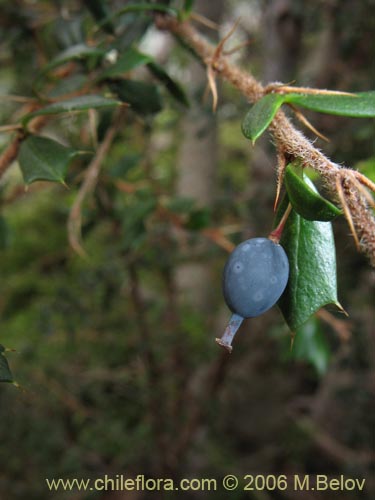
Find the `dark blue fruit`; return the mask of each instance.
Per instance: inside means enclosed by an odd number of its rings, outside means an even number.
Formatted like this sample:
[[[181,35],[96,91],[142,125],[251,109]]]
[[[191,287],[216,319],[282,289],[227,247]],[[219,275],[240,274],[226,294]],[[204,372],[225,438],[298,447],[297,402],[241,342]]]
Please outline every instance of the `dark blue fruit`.
[[[284,248],[267,238],[252,238],[238,245],[229,257],[225,266],[223,276],[223,291],[225,300],[229,308],[235,313],[245,318],[258,316],[266,311],[274,305],[280,297],[286,286],[289,274],[289,264]]]
[[[222,339],[217,339],[218,343],[231,350],[231,342],[243,319],[260,315],[272,307],[279,299],[287,284],[289,273],[289,264],[287,256],[283,248],[277,243],[267,238],[253,238],[246,241],[237,246],[228,259],[223,272],[223,291],[225,300],[230,310],[234,313],[224,334]]]

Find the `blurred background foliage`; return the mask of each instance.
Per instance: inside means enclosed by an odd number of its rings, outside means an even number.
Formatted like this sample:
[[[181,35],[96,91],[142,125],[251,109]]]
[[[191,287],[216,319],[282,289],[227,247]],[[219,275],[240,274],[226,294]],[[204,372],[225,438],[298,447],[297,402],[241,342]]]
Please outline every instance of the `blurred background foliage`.
[[[221,297],[221,271],[226,258],[225,238],[237,243],[248,237],[266,236],[272,227],[276,155],[267,136],[252,149],[240,132],[240,123],[247,109],[246,100],[233,89],[221,84],[219,111],[213,116],[209,97],[205,97],[206,71],[169,35],[156,31],[150,13],[134,13],[97,25],[104,17],[101,7],[112,13],[127,5],[125,1],[92,2],[0,1],[0,95],[56,97],[97,85],[98,61],[94,58],[68,62],[34,81],[41,68],[69,47],[83,43],[120,54],[132,46],[150,55],[186,91],[191,105],[187,108],[173,83],[163,85],[143,67],[127,72],[125,81],[142,82],[125,88],[122,80],[107,81],[99,91],[134,100],[103,164],[95,193],[84,202],[82,236],[87,259],[76,255],[68,245],[66,222],[91,157],[75,159],[68,172],[66,185],[38,181],[25,191],[18,165],[14,165],[1,182],[0,259],[0,342],[11,350],[6,356],[21,390],[9,384],[0,385],[0,497],[6,500],[155,498],[157,493],[48,492],[45,477],[89,477],[144,474],[148,477],[220,477],[226,474],[329,474],[366,478],[366,492],[340,492],[340,498],[374,498],[374,404],[372,376],[374,372],[374,273],[356,251],[344,220],[334,221],[338,268],[339,300],[350,315],[347,320],[329,310],[317,315],[298,333],[291,351],[290,334],[278,309],[244,323],[230,358],[214,344],[230,317]],[[219,32],[197,24],[213,41],[227,32],[237,17],[241,19],[231,44],[252,40],[251,44],[230,56],[264,82],[275,80],[348,91],[375,88],[374,1],[231,0],[214,2],[198,0],[194,9],[219,25]],[[375,180],[374,120],[359,120],[309,113],[308,117],[332,142],[317,144],[335,160],[357,168]],[[58,115],[49,120],[41,134],[78,149],[93,151],[111,124],[115,111],[97,111],[90,113]],[[232,499],[331,498],[332,493],[291,492],[231,493]],[[27,105],[1,96],[1,123],[15,123],[27,110]],[[185,498],[204,498],[208,493],[190,492]],[[1,148],[5,148],[10,134],[0,134]],[[214,498],[227,498],[226,493],[217,491]]]

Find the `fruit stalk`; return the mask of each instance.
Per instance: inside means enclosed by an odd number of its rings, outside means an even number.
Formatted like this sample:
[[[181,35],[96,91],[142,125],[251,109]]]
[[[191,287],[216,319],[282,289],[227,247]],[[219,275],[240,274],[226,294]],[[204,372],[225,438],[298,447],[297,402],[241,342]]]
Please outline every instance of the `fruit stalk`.
[[[244,318],[234,313],[231,317],[229,322],[221,338],[217,338],[215,339],[218,344],[226,349],[230,354],[233,348],[231,344],[235,335],[237,331],[241,325]]]
[[[277,244],[279,244],[285,225],[288,218],[292,209],[292,205],[289,203],[277,227],[269,234],[268,238],[272,241]]]

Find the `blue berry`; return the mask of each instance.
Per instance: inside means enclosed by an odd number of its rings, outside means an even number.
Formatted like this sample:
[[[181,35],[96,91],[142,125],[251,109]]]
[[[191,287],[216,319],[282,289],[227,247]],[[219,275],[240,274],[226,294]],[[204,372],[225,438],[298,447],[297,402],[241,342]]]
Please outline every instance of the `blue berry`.
[[[254,238],[245,241],[236,247],[227,260],[223,274],[223,291],[225,300],[230,310],[234,313],[222,338],[216,340],[231,352],[231,342],[235,333],[244,318],[255,317],[260,315],[272,307],[278,300],[286,287],[289,275],[289,264],[287,256],[283,248],[278,244],[267,238]]]
[[[284,250],[281,246],[267,238],[252,238],[238,245],[229,257],[225,266],[223,276],[223,291],[225,300],[229,308],[235,313],[245,318],[258,316],[268,310],[278,301],[286,286],[289,274],[289,266],[288,259]]]

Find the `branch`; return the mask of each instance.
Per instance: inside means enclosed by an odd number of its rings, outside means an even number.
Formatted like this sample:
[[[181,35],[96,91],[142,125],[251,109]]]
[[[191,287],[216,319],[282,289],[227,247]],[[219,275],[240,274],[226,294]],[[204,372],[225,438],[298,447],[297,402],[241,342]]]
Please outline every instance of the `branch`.
[[[98,148],[96,154],[87,168],[84,175],[84,179],[80,189],[71,209],[69,216],[67,225],[68,231],[68,239],[71,246],[79,255],[84,256],[86,255],[81,243],[82,210],[82,206],[85,199],[95,188],[103,161],[111,146],[117,132],[122,124],[123,116],[123,111],[120,110],[111,127],[108,129],[102,142]]]
[[[319,150],[298,130],[292,125],[283,112],[279,110],[269,128],[275,142],[278,152],[289,158],[297,160],[304,166],[308,166],[318,172],[324,180],[327,188],[341,204],[350,226],[357,241],[359,249],[370,259],[371,264],[375,267],[375,219],[374,214],[370,207],[369,199],[371,195],[366,189],[373,190],[370,181],[363,182],[363,175],[354,170],[341,167],[330,160]],[[166,30],[174,34],[193,49],[199,58],[211,69],[236,88],[251,102],[257,102],[267,91],[251,74],[242,70],[229,62],[222,52],[218,51],[199,34],[188,22],[182,23],[172,17],[156,15],[156,24],[159,29]]]

